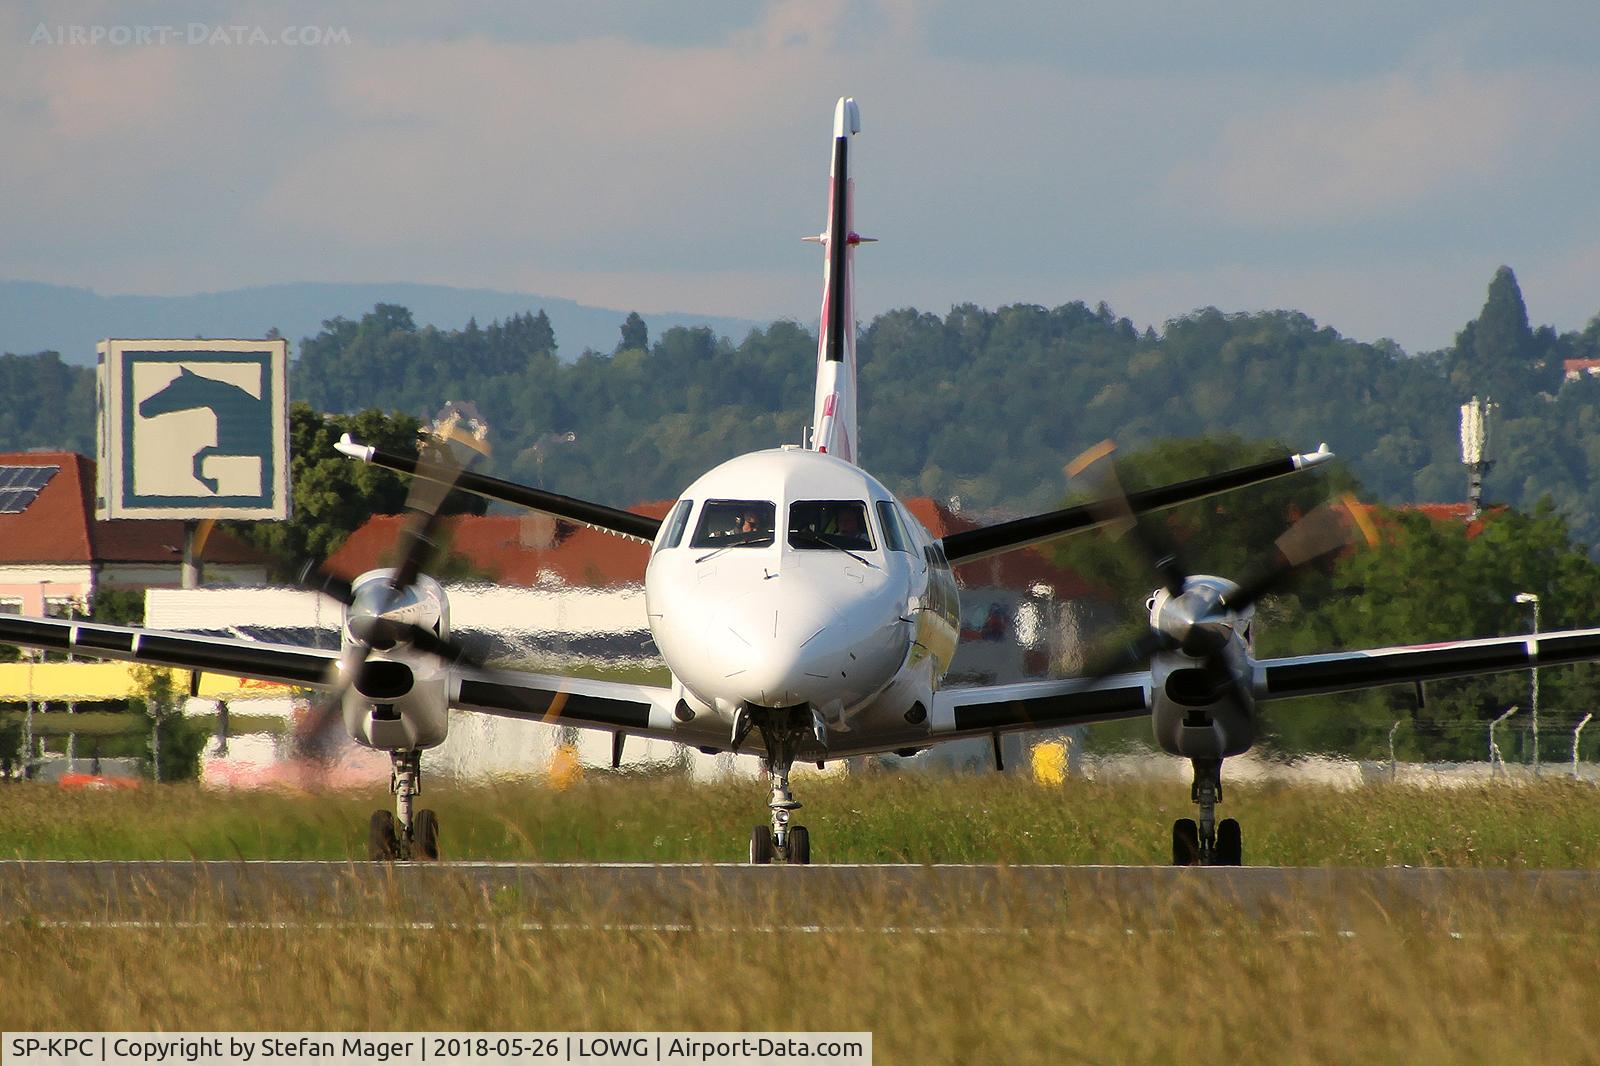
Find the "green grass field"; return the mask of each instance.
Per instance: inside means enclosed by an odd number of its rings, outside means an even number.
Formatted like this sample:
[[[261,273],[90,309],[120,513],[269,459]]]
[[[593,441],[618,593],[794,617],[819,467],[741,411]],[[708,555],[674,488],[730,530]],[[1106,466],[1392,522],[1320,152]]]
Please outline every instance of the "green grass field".
[[[1592,1003],[1600,988],[1600,936],[1593,915],[1522,901],[1465,901],[1423,914],[1369,907],[1351,920],[1292,905],[1248,916],[1216,902],[1175,900],[1132,915],[1115,902],[1014,927],[981,914],[988,929],[916,932],[918,900],[840,900],[841,926],[812,932],[771,930],[773,915],[744,913],[710,900],[687,929],[583,927],[584,900],[565,910],[580,928],[535,927],[505,901],[447,887],[426,902],[429,923],[381,891],[342,899],[339,916],[287,897],[247,923],[202,898],[155,902],[182,925],[150,925],[152,901],[143,899],[134,924],[107,899],[101,926],[51,922],[22,904],[0,919],[0,1028],[254,1029],[871,1030],[879,1063],[1364,1062],[1600,1062]],[[1170,819],[1189,812],[1181,787],[1077,782],[1051,789],[1007,777],[878,775],[806,780],[802,791],[819,861],[1161,863]],[[1579,867],[1600,865],[1600,789],[1553,781],[1535,786],[1433,791],[1230,787],[1226,809],[1246,824],[1247,862],[1288,864]],[[0,786],[0,854],[33,858],[359,858],[366,813],[388,795],[224,794],[178,785],[114,793],[74,793],[35,784]],[[737,860],[749,826],[764,815],[764,793],[753,781],[699,787],[676,779],[593,774],[563,791],[538,783],[429,791],[424,799],[441,812],[450,856],[471,858]]]
[[[811,828],[815,862],[952,862],[1160,864],[1169,860],[1171,820],[1193,814],[1184,786],[1076,781],[1050,788],[1012,777],[881,773],[854,777],[809,777],[796,782],[805,807],[797,817]],[[1220,813],[1241,819],[1247,862],[1254,865],[1400,865],[1572,868],[1600,866],[1600,788],[1551,779],[1538,785],[1428,790],[1380,786],[1348,791],[1311,787],[1229,785]],[[0,785],[0,858],[339,859],[364,857],[367,813],[391,802],[387,793],[227,793],[178,784],[111,792],[66,792],[45,784]],[[440,812],[446,857],[468,859],[648,861],[742,861],[750,827],[766,819],[764,788],[752,780],[698,786],[677,778],[592,772],[565,790],[534,781],[462,789],[431,784],[420,802]]]

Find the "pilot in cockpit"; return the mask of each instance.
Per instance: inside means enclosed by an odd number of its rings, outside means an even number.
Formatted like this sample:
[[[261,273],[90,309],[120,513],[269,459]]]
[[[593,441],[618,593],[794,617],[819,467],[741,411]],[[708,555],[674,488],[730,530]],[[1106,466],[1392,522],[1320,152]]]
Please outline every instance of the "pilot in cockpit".
[[[836,504],[829,509],[831,513],[826,516],[823,531],[835,545],[850,549],[871,549],[871,543],[863,527],[860,505],[852,503]]]

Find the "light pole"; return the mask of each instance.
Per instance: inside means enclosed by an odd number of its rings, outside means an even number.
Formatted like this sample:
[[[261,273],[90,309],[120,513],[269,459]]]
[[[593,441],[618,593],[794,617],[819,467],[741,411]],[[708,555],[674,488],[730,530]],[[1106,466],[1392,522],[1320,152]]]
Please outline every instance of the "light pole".
[[[1584,728],[1593,718],[1593,712],[1587,713],[1578,724],[1573,735],[1573,749],[1572,756],[1573,776],[1574,780],[1578,780],[1580,776],[1580,768],[1579,757],[1581,734]]]
[[[1531,670],[1532,759],[1535,775],[1540,774],[1539,721],[1539,674],[1537,655],[1533,657],[1534,664]],[[1538,594],[1529,592],[1518,593],[1513,599],[1516,604],[1532,604],[1533,634],[1536,642],[1540,627],[1540,598]]]
[[[1492,778],[1495,774],[1497,767],[1503,770],[1504,762],[1495,738],[1496,727],[1503,723],[1519,709],[1514,705],[1490,723],[1489,730],[1489,756]]]

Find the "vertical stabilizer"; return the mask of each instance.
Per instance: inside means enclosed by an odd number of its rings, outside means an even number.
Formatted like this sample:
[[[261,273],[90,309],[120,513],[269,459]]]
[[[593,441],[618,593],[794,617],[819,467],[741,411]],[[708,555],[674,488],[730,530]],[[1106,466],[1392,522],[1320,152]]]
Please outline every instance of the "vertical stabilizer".
[[[816,393],[811,425],[813,429],[811,447],[853,463],[857,461],[856,376],[855,328],[853,298],[853,257],[855,246],[864,240],[853,229],[853,191],[848,168],[850,137],[860,130],[859,110],[853,98],[841,98],[836,105],[827,230],[813,240],[820,242],[825,250],[824,286],[819,337]]]

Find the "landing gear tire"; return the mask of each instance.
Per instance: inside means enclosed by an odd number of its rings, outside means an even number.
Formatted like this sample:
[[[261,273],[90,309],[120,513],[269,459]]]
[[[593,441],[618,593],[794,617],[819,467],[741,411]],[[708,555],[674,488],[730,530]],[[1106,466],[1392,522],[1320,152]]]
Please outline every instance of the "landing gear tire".
[[[809,834],[806,826],[790,826],[788,832],[786,851],[786,862],[792,865],[809,865],[810,861]]]
[[[1174,866],[1193,866],[1201,863],[1201,855],[1198,825],[1194,819],[1177,819],[1173,824],[1172,835],[1172,861]]]
[[[429,809],[416,811],[412,826],[412,858],[418,861],[435,862],[439,860],[439,823],[435,812]]]
[[[752,828],[749,854],[751,863],[755,865],[767,865],[773,862],[775,854],[775,845],[770,829],[764,825],[759,825]]]
[[[1231,817],[1218,822],[1215,849],[1215,864],[1225,866],[1242,866],[1242,834],[1239,822]]]
[[[392,811],[380,810],[373,813],[369,821],[368,850],[370,860],[376,862],[393,862],[399,857],[400,845],[395,830],[395,817]]]

